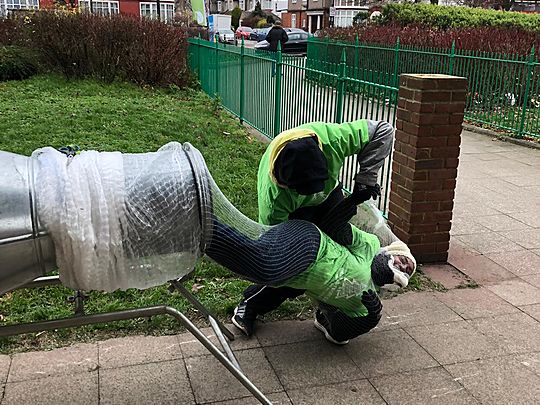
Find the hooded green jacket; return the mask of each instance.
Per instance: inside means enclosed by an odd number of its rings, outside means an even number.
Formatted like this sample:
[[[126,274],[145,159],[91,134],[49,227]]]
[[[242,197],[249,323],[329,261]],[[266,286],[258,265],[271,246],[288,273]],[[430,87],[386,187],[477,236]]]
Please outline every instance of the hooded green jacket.
[[[361,301],[362,293],[370,289],[375,291],[376,288],[371,278],[371,262],[380,249],[380,243],[376,236],[362,231],[352,225],[353,235],[353,243],[348,246],[342,246],[338,244],[325,234],[321,232],[321,241],[316,261],[300,274],[286,281],[281,285],[299,289],[306,290],[306,294],[314,299],[336,307],[350,317],[358,317],[367,315],[367,311]]]
[[[258,194],[259,222],[269,225],[275,225],[288,219],[289,214],[302,207],[313,206],[321,204],[339,183],[338,178],[346,158],[353,155],[358,154],[358,161],[365,174],[359,173],[356,177],[363,176],[360,180],[366,184],[375,184],[377,173],[391,148],[393,137],[393,129],[389,123],[364,120],[360,120],[342,124],[312,123],[306,124],[281,134],[272,141],[260,161],[258,175]],[[273,175],[273,166],[278,154],[271,152],[290,140],[308,136],[306,128],[318,136],[321,148],[327,160],[329,177],[322,192],[307,196],[299,194],[293,190],[278,185]],[[295,131],[301,135],[294,137]]]

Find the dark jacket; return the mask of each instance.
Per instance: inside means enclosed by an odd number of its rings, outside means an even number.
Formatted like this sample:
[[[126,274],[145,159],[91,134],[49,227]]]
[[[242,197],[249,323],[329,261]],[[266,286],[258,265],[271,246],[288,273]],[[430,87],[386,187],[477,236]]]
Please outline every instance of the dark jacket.
[[[270,45],[268,50],[276,52],[278,47],[278,42],[281,42],[282,49],[284,44],[288,41],[288,36],[286,32],[283,28],[278,26],[274,26],[268,33],[265,39]]]

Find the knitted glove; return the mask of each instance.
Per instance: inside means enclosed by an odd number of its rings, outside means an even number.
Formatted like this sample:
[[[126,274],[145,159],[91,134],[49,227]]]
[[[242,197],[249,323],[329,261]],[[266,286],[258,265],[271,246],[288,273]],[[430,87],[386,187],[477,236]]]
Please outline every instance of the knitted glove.
[[[393,258],[385,252],[379,252],[373,259],[371,265],[371,276],[373,281],[376,286],[381,287],[385,285],[394,283],[394,273],[390,267],[389,262]]]
[[[368,317],[371,321],[372,328],[376,326],[381,318],[382,314],[382,310],[383,306],[376,292],[372,290],[368,290],[363,293],[361,301],[366,308],[369,314],[364,318],[368,319]]]
[[[319,228],[336,242],[345,246],[352,244],[352,231],[351,226],[348,221],[357,213],[357,207],[350,197],[347,197],[334,206],[317,224]]]
[[[357,205],[366,201],[372,198],[375,200],[381,195],[380,185],[376,184],[372,186],[366,185],[365,184],[355,183],[352,195],[351,196],[355,204]]]

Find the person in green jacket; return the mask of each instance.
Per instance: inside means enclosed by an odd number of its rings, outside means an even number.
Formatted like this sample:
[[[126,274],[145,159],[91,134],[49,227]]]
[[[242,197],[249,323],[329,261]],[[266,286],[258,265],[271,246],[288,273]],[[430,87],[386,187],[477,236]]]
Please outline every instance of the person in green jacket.
[[[416,263],[407,246],[402,241],[396,241],[381,249],[378,237],[351,226],[352,238],[349,244],[342,246],[334,241],[336,228],[331,229],[329,236],[312,223],[301,220],[291,220],[272,227],[255,240],[251,239],[238,230],[215,220],[211,241],[205,253],[212,259],[245,278],[261,284],[302,290],[319,305],[315,315],[315,326],[324,333],[326,338],[333,343],[343,345],[351,339],[367,332],[376,326],[381,317],[382,305],[376,292],[377,288],[403,278],[407,284],[409,277],[415,272]],[[338,220],[346,218],[340,215]]]
[[[353,236],[351,227],[342,221],[334,221],[329,212],[345,214],[350,218],[355,214],[357,205],[372,198],[376,199],[380,194],[380,188],[377,182],[378,173],[386,157],[391,153],[395,129],[386,121],[359,120],[342,124],[310,123],[281,133],[269,145],[260,162],[258,173],[258,192],[259,222],[268,225],[275,225],[287,220],[300,219],[312,222],[317,225],[325,232],[333,235],[334,241],[342,245],[347,245],[351,243]],[[287,299],[292,299],[304,293],[303,289],[298,286],[289,286],[273,287],[262,284],[248,286],[244,293],[244,298],[235,309],[232,322],[248,336],[252,335],[257,317],[276,308]],[[353,194],[344,199],[339,176],[346,158],[356,154],[359,168],[354,180]],[[336,228],[329,232],[330,226]]]

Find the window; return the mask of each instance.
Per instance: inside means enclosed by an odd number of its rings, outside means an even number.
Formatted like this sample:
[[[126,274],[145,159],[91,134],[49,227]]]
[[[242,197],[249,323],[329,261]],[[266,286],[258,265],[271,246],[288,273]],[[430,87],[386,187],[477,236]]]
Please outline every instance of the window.
[[[261,8],[264,10],[269,10],[273,9],[272,2],[273,1],[263,0],[261,3]]]
[[[6,16],[10,10],[22,10],[37,9],[39,8],[39,4],[38,0],[0,0],[0,16]]]
[[[337,27],[347,27],[352,26],[354,16],[363,10],[347,9],[339,9],[341,10],[336,10],[336,14],[334,18],[334,26]]]
[[[222,1],[217,1],[217,11],[220,12],[222,11]]]
[[[291,26],[292,28],[296,28],[296,14],[292,14],[291,17]]]
[[[166,22],[172,22],[174,18],[174,3],[170,3],[160,2],[160,17],[161,21]],[[157,19],[157,3],[140,3],[140,13],[141,17]]]
[[[104,15],[119,14],[119,1],[97,1],[93,0],[92,3],[93,12],[97,14]],[[90,4],[88,0],[79,0],[79,6],[81,10],[90,10]]]
[[[245,0],[239,0],[239,7],[240,9],[245,11]]]

